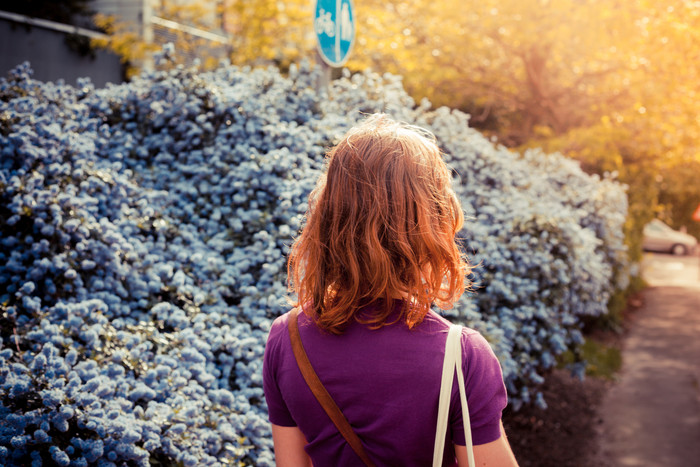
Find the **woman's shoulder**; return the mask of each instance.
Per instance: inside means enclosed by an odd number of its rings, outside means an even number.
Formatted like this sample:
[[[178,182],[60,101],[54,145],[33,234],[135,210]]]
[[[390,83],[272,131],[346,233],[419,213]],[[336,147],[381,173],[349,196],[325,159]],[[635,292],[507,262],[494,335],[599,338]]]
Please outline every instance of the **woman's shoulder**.
[[[423,321],[422,325],[427,326],[430,330],[440,332],[445,332],[455,324],[431,309],[426,315]],[[478,331],[466,326],[462,325],[462,334],[467,337],[481,334]]]
[[[291,309],[274,319],[270,330],[276,330],[282,328],[286,328],[288,325],[288,321],[291,313]]]
[[[267,340],[267,347],[276,346],[283,342],[283,338],[287,339],[288,333],[288,324],[290,316],[290,312],[287,312],[274,319],[270,327]]]
[[[290,310],[275,318],[271,326],[271,331],[274,330],[285,327],[288,325],[288,321],[291,313],[291,310]]]
[[[268,338],[268,345],[273,342],[276,342],[283,338],[288,339],[289,331],[288,329],[290,320],[294,309],[292,309],[274,319],[270,327]],[[298,321],[300,330],[314,323],[305,313],[298,313]]]
[[[472,328],[462,325],[462,337],[463,347],[466,351],[467,349],[492,351],[490,344],[480,332]],[[440,333],[445,332],[454,324],[447,319],[432,310],[431,309],[424,319],[423,323],[430,332],[436,332]]]

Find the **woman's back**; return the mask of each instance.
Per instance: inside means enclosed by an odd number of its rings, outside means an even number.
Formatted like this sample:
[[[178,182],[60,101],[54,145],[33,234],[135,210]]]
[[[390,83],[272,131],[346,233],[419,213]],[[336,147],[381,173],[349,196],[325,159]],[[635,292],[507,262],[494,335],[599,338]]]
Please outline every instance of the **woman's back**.
[[[398,317],[403,303],[396,300],[394,315],[387,320],[390,324],[376,330],[354,320],[340,336],[321,331],[304,313],[299,316],[301,339],[317,374],[360,438],[370,458],[378,465],[424,466],[431,464],[444,348],[449,322],[430,311],[422,322],[411,329]],[[315,465],[362,465],[360,460],[334,426],[304,381],[293,355],[287,328],[289,313],[274,321],[266,350],[264,371],[265,391],[271,423],[281,426],[298,426],[308,442],[306,450]],[[484,444],[500,438],[500,413],[506,404],[506,394],[499,365],[487,342],[475,331],[465,329],[462,339],[464,368],[474,444]],[[461,423],[461,411],[455,384],[445,456],[445,466],[454,464],[453,443],[464,445],[464,435]],[[360,311],[358,317],[369,316],[376,307],[370,306]]]
[[[289,284],[304,312],[299,314],[300,336],[314,370],[362,442],[345,441],[308,387],[295,360],[287,328],[288,314],[273,323],[265,355],[264,386],[278,465],[293,466],[313,464],[323,466],[362,465],[359,458],[347,443],[361,444],[375,465],[430,466],[436,435],[438,399],[448,322],[431,311],[433,304],[448,310],[464,292],[470,267],[455,238],[464,223],[462,208],[451,186],[453,174],[443,160],[434,136],[421,128],[397,122],[384,115],[372,115],[346,133],[328,153],[327,166],[310,195],[306,223],[290,249],[288,264]],[[500,418],[507,399],[499,364],[487,342],[477,333],[466,329],[462,336],[463,365],[474,446],[474,459],[494,465],[515,465],[508,444],[501,435]],[[453,388],[445,455],[447,465],[455,463],[454,451],[463,464],[471,451],[465,447],[461,410],[456,383]]]

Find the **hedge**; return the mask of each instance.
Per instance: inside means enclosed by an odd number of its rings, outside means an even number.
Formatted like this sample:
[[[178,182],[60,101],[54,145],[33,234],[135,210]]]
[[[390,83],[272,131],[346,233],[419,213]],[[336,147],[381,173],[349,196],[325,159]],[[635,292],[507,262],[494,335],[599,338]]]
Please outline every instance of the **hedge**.
[[[325,151],[366,113],[380,112],[433,130],[453,172],[456,189],[469,218],[461,234],[472,264],[474,289],[444,315],[480,330],[492,344],[501,361],[512,406],[543,401],[538,386],[558,355],[582,342],[581,319],[605,313],[607,302],[617,288],[625,288],[629,273],[622,232],[627,206],[625,188],[613,179],[585,175],[576,163],[558,154],[513,153],[468,127],[469,115],[410,99],[397,76],[347,72],[324,93],[314,91],[317,74],[307,63],[292,67],[286,76],[275,69],[236,68],[225,63],[211,73],[178,67],[145,74],[128,83],[97,89],[86,78],[74,86],[33,80],[27,63],[0,80],[0,382],[0,462],[9,465],[111,466],[122,465],[274,465],[261,378],[262,355],[271,320],[287,310],[285,254],[304,221],[307,197],[323,167]]]

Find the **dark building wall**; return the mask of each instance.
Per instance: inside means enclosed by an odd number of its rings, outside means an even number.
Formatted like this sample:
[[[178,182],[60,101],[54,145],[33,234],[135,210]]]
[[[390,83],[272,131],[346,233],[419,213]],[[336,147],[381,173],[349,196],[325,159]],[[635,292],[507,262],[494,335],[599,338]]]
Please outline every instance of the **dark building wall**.
[[[25,24],[0,17],[0,74],[5,76],[9,70],[26,61],[30,62],[35,78],[42,81],[55,81],[62,78],[67,84],[75,84],[78,77],[89,77],[97,87],[103,87],[107,82],[118,83],[124,81],[123,67],[117,55],[105,50],[93,50],[91,54],[81,55],[77,47],[71,48],[66,42],[67,33],[50,29],[40,26]],[[87,39],[73,38],[74,45]]]

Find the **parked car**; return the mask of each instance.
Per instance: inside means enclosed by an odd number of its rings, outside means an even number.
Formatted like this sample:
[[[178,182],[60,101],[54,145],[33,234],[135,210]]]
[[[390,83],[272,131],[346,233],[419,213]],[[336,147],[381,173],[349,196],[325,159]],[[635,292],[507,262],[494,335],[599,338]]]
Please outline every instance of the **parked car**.
[[[644,250],[669,253],[676,255],[681,255],[694,254],[696,250],[698,242],[696,238],[688,234],[681,232],[675,230],[658,219],[654,219],[644,227],[643,236],[644,234],[642,246]]]

